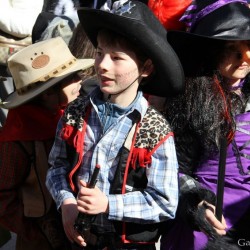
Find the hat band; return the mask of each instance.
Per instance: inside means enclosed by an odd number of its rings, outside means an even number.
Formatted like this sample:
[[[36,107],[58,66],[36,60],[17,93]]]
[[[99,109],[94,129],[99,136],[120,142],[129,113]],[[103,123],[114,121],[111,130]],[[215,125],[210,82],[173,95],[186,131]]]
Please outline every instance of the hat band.
[[[16,89],[16,92],[20,95],[24,94],[40,85],[42,83],[47,81],[52,78],[57,76],[59,74],[71,67],[72,65],[76,63],[76,59],[75,57],[66,62],[55,69],[47,74],[35,80],[29,84],[18,89]]]
[[[228,4],[239,2],[237,3],[247,4],[247,1],[245,0],[219,0],[210,5],[207,6],[200,11],[196,13],[192,12],[196,9],[196,5],[190,5],[187,9],[186,13],[181,17],[180,21],[185,22],[190,32],[191,32],[197,22],[212,12]]]

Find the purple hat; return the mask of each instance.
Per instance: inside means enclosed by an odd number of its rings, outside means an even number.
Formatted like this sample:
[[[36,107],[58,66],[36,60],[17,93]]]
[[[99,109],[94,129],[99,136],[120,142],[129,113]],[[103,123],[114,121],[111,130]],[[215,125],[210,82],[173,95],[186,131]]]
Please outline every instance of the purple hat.
[[[250,40],[250,8],[249,8],[246,0],[217,0],[219,1],[211,0],[196,0],[193,4],[189,6],[186,12],[181,19],[182,21],[186,22],[188,28],[188,32],[178,31],[169,31],[167,37],[168,41],[172,46],[181,60],[186,76],[193,75],[195,71],[195,65],[199,65],[199,64],[207,49],[219,43],[218,41]]]

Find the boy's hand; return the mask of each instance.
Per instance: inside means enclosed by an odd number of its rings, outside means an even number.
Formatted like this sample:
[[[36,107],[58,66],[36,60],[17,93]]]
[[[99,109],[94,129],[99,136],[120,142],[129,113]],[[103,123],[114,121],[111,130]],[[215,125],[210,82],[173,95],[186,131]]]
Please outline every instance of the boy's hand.
[[[77,198],[77,207],[79,211],[80,212],[88,214],[91,214],[108,213],[108,199],[106,195],[97,187],[93,188],[89,188],[87,187],[87,183],[81,180],[79,182],[79,190]]]
[[[77,217],[79,212],[77,208],[76,200],[72,199],[66,199],[61,206],[62,216],[62,220],[65,233],[67,237],[71,243],[75,242],[82,246],[86,246],[86,244],[83,238],[82,237],[74,228],[75,221]]]

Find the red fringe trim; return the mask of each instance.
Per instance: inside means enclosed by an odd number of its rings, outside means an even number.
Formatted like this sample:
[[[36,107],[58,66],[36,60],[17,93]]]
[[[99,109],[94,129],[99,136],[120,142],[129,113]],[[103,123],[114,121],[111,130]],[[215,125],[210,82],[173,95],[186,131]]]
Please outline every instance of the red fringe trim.
[[[151,163],[151,154],[147,149],[143,148],[133,148],[133,150],[131,156],[131,167],[134,169],[136,169],[136,166],[139,162],[139,166],[142,167],[146,167],[146,165]]]
[[[76,128],[69,125],[65,124],[61,132],[61,135],[62,139],[66,141],[69,145],[74,147],[75,148],[77,153],[81,153],[82,147],[82,142],[81,140],[82,136],[82,132],[77,129]]]

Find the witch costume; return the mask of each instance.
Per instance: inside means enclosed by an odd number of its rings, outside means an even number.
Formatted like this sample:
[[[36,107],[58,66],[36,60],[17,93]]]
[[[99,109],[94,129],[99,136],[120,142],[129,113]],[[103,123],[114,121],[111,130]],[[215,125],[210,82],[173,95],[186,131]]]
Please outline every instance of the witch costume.
[[[149,106],[140,89],[132,89],[136,96],[127,107],[122,107],[117,103],[108,102],[104,97],[102,87],[98,87],[85,98],[79,97],[68,106],[58,126],[56,139],[50,155],[49,161],[51,166],[47,174],[46,184],[58,207],[62,207],[63,202],[69,198],[76,200],[78,191],[77,179],[82,179],[87,183],[97,164],[101,165],[96,185],[108,199],[109,209],[107,213],[97,213],[90,226],[90,236],[80,232],[87,244],[87,249],[97,250],[106,247],[110,249],[139,249],[144,250],[155,249],[155,243],[158,239],[162,223],[174,217],[178,201],[178,173],[176,156],[172,134],[167,122],[159,112]],[[171,95],[179,93],[183,88],[183,72],[178,58],[169,44],[166,40],[166,30],[146,5],[138,1],[132,1],[120,0],[111,5],[105,5],[103,10],[84,8],[78,10],[79,18],[83,28],[92,43],[96,47],[103,47],[96,41],[100,30],[106,30],[125,39],[142,49],[143,55],[152,60],[156,72],[148,78],[136,83],[145,93]],[[76,160],[70,162],[71,158]]]
[[[175,135],[178,159],[180,167],[180,174],[181,194],[177,219],[162,238],[161,250],[171,249],[176,250],[183,249],[187,250],[216,249],[249,249],[250,245],[249,223],[250,219],[250,148],[249,144],[250,136],[249,89],[250,85],[249,74],[242,80],[238,87],[242,92],[241,96],[232,93],[233,89],[227,92],[222,90],[223,86],[211,80],[212,76],[213,65],[207,64],[208,71],[203,71],[201,65],[208,58],[217,56],[206,51],[214,51],[219,48],[221,42],[228,41],[250,41],[250,10],[245,1],[237,1],[233,0],[223,1],[218,1],[197,1],[195,5],[189,6],[189,12],[184,15],[189,21],[189,32],[173,31],[168,33],[168,40],[174,48],[182,62],[186,76],[201,79],[195,83],[186,81],[186,93],[179,99],[169,101],[167,115],[174,129]],[[220,145],[218,143],[220,136],[226,136],[228,141],[224,187],[223,213],[227,226],[227,235],[220,237],[205,219],[206,203],[198,210],[198,204],[203,200],[214,205],[216,204],[216,194],[218,182],[219,150]],[[219,123],[217,131],[214,126]],[[210,76],[210,80],[203,83]],[[189,119],[187,114],[190,110]],[[221,104],[225,101],[227,105]],[[224,101],[223,96],[227,97]]]

